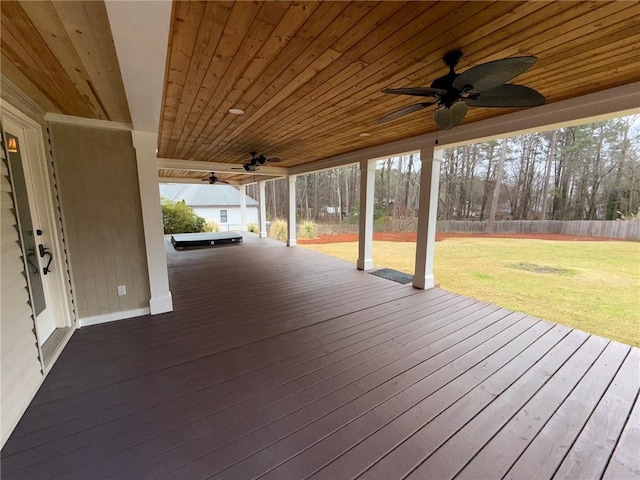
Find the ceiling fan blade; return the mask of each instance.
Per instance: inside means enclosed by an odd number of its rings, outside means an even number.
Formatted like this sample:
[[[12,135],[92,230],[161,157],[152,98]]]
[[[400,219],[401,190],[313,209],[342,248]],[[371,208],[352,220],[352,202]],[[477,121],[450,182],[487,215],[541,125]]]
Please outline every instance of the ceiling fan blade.
[[[505,84],[480,94],[477,99],[466,99],[464,100],[467,105],[475,107],[527,107],[543,105],[546,100],[544,96],[534,89],[525,86],[510,84]]]
[[[386,88],[382,90],[382,93],[395,94],[399,94],[416,96],[433,97],[438,98],[446,94],[446,90],[436,88],[420,87],[409,87],[407,88]]]
[[[269,158],[265,161],[273,163],[281,162],[281,159],[277,157],[272,157],[274,158]]]
[[[461,101],[454,104],[451,108],[441,107],[435,110],[434,115],[434,120],[436,124],[440,129],[447,130],[452,128],[462,121],[468,110],[467,104]]]
[[[375,124],[379,124],[387,122],[408,114],[425,108],[436,103],[435,101],[433,102],[427,102],[408,106],[394,112],[378,120]]]
[[[538,59],[534,56],[524,56],[520,57],[514,57],[497,60],[478,65],[467,70],[459,75],[453,82],[453,86],[456,90],[471,93],[480,93],[492,89],[509,81],[529,69]]]
[[[222,180],[217,180],[216,183],[224,184],[229,185],[230,183],[228,181]]]

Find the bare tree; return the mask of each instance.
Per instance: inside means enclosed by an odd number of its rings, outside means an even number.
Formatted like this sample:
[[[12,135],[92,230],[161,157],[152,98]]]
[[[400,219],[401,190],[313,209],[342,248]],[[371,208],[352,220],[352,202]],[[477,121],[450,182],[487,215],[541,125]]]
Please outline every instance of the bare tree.
[[[487,232],[490,233],[494,232],[495,226],[495,221],[497,210],[500,194],[500,190],[503,178],[504,165],[507,154],[507,139],[502,140],[502,148],[496,171],[496,178],[489,218],[487,226]]]

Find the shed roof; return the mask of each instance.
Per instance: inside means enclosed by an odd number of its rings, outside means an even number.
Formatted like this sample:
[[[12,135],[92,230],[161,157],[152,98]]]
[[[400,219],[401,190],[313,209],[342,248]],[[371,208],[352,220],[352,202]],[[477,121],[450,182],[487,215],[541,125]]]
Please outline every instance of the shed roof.
[[[160,184],[160,195],[165,198],[176,202],[184,200],[187,205],[194,206],[240,206],[240,193],[238,189],[230,185],[209,185],[177,184]],[[246,206],[257,206],[258,202],[247,195],[246,200]]]

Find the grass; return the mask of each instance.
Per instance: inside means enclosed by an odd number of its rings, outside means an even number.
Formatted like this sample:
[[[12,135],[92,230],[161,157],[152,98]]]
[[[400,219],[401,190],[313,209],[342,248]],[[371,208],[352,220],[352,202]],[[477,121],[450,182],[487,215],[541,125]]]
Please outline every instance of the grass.
[[[453,238],[436,243],[435,279],[444,289],[492,303],[628,344],[640,346],[640,243],[609,241],[601,242],[581,242],[487,238]],[[374,264],[378,267],[387,267],[413,274],[415,243],[376,242],[374,244]],[[357,242],[303,246],[356,263],[357,257]]]

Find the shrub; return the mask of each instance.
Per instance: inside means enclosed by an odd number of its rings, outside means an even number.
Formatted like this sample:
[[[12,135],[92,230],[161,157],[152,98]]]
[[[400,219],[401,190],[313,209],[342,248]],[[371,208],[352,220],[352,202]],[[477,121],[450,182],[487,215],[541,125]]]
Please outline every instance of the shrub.
[[[301,223],[298,234],[300,238],[309,239],[317,238],[318,234],[318,230],[317,226],[314,222],[306,221]]]
[[[220,230],[220,226],[217,221],[213,220],[208,220],[210,221],[206,222],[205,227],[204,227],[206,232],[217,232]]]
[[[191,233],[196,233],[205,231],[205,219],[196,215],[193,209],[187,205],[182,201],[177,203],[169,200],[163,199],[162,207],[164,234]]]
[[[259,228],[257,224],[255,223],[248,223],[247,225],[247,229],[249,232],[256,233],[256,234],[259,233]]]
[[[391,216],[386,215],[375,218],[374,219],[374,225],[386,225],[391,223],[393,219]]]
[[[287,237],[287,222],[281,219],[277,219],[272,221],[269,228],[268,235],[271,238],[282,241],[286,241]]]

